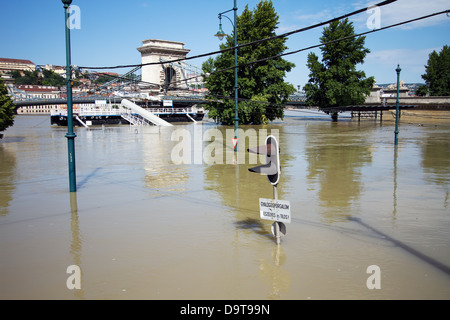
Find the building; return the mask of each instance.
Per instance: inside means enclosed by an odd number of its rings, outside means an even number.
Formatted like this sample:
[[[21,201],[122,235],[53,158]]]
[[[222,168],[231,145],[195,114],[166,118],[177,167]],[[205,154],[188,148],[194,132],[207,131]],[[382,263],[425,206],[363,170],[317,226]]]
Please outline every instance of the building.
[[[52,71],[64,78],[66,78],[66,67],[64,66],[59,66],[48,64],[47,64],[42,68],[44,69]],[[78,70],[78,66],[77,65],[73,65],[72,68],[72,79],[75,79],[76,77],[76,70]]]
[[[15,99],[31,99],[35,98],[40,100],[53,99],[61,98],[60,88],[51,86],[29,85],[15,85]],[[49,114],[51,110],[58,108],[58,105],[33,105],[31,106],[18,108],[17,113],[20,114]]]
[[[35,71],[36,67],[34,63],[29,60],[18,59],[0,58],[0,76],[2,76],[6,83],[12,83],[13,81],[12,77],[8,74],[9,72],[14,71]]]
[[[64,78],[66,78],[66,67],[62,66],[57,66],[46,64],[44,68],[44,69],[52,71],[61,76]]]
[[[15,86],[18,91],[22,93],[22,97],[25,98],[29,97],[43,99],[53,99],[60,98],[60,88],[51,86],[31,85],[17,85]]]
[[[147,88],[145,91],[152,93],[159,93],[176,90],[185,90],[189,87],[186,83],[186,76],[185,69],[181,62],[161,64],[162,62],[180,59],[185,59],[190,50],[184,48],[184,43],[166,40],[148,39],[142,41],[143,46],[136,49],[141,53],[143,67],[142,68],[142,80]]]
[[[376,84],[374,84],[369,95],[366,97],[365,104],[386,104],[387,98],[396,98],[397,94],[397,84],[390,84],[386,87],[382,87]],[[399,98],[403,98],[408,97],[410,89],[404,85],[403,79],[400,82],[399,94]]]
[[[390,84],[384,89],[383,90],[383,97],[396,97],[397,95],[397,84]],[[410,90],[409,88],[405,86],[405,84],[403,80],[400,80],[399,83],[400,83],[399,92],[399,98],[405,97],[409,97],[408,96]]]

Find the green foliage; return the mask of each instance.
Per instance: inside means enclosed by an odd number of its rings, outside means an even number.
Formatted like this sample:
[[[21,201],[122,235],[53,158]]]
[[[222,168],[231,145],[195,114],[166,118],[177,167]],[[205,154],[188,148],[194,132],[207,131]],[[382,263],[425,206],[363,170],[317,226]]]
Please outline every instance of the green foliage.
[[[23,71],[24,74],[23,77],[19,71],[14,71],[10,72],[12,77],[15,84],[24,85],[36,85],[40,84],[39,81],[39,71],[35,70],[37,71]]]
[[[428,87],[425,85],[421,85],[416,88],[415,93],[418,96],[425,96],[427,95]]]
[[[295,90],[292,85],[284,82],[284,77],[295,65],[279,57],[261,62],[247,64],[264,58],[276,56],[282,53],[288,48],[285,46],[286,38],[281,38],[242,48],[238,50],[238,72],[239,102],[238,109],[240,124],[259,124],[283,117],[283,104]],[[216,102],[212,102],[208,105],[209,117],[223,124],[232,124],[235,116],[234,86],[235,82],[234,73],[234,49],[220,55],[215,59],[209,58],[202,67],[204,73],[211,73],[206,79],[206,86],[210,93],[211,98],[221,100]],[[262,0],[258,4],[255,10],[249,10],[247,5],[237,20],[237,39],[239,45],[274,36],[279,17],[275,11],[272,1]],[[226,37],[226,43],[220,46],[221,50],[234,47],[234,33]],[[230,68],[224,72],[219,70]]]
[[[450,48],[446,44],[439,53],[439,54],[435,51],[430,53],[427,65],[425,67],[426,73],[422,75],[423,80],[424,79],[429,90],[429,94],[432,96],[450,96]]]
[[[102,85],[114,79],[114,77],[109,75],[103,74],[102,74],[98,76],[98,77],[94,82],[95,84]]]
[[[55,87],[63,86],[67,83],[66,82],[65,78],[64,78],[53,71],[44,69],[42,72],[43,74],[42,85],[47,86],[57,86]]]
[[[8,94],[6,84],[5,86],[4,81],[0,76],[0,132],[5,130],[14,124],[14,119],[15,107],[11,98]]]
[[[354,29],[353,24],[347,18],[343,20],[332,22],[329,26],[324,28],[322,37],[320,39],[321,43],[324,44],[321,48],[322,56],[322,63],[315,53],[309,53],[307,61],[307,65],[310,70],[309,81],[304,87],[307,99],[307,104],[317,106],[326,112],[326,108],[350,105],[363,104],[375,81],[373,77],[365,78],[365,72],[356,70],[356,64],[363,63],[366,54],[371,51],[364,47],[365,37],[352,37],[344,40],[326,44],[325,43],[354,35]]]
[[[24,74],[23,77],[19,71],[12,71],[11,73],[13,80],[15,84],[24,85],[36,85],[53,86],[58,87],[66,85],[66,80],[61,76],[54,72],[55,71],[43,69],[42,72],[38,70],[32,71],[23,71]]]

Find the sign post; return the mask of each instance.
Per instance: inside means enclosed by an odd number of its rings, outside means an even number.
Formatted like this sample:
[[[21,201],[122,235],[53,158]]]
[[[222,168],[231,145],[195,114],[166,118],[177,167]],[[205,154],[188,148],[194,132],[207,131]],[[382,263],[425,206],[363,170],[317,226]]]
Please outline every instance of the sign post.
[[[257,167],[249,168],[249,171],[267,175],[268,180],[273,186],[273,199],[268,199],[260,198],[260,215],[261,219],[271,220],[274,221],[272,228],[272,232],[275,236],[277,245],[279,245],[281,237],[286,234],[286,228],[285,223],[291,223],[290,205],[290,201],[280,200],[278,198],[278,190],[277,188],[280,176],[280,167],[278,142],[274,136],[271,135],[266,138],[266,143],[265,145],[250,149],[247,150],[252,153],[262,154],[266,154],[266,164]]]

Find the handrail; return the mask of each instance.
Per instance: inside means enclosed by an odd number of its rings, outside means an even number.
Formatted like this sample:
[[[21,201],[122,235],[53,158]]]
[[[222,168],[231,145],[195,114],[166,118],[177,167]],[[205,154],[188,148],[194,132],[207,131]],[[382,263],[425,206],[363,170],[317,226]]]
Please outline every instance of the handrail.
[[[86,116],[114,115],[119,115],[119,116],[123,114],[132,113],[129,109],[122,108],[116,109],[112,108],[100,109],[86,109],[82,107],[80,108],[73,108],[73,113],[76,114]],[[183,114],[190,113],[194,112],[192,108],[149,108],[144,110],[146,110],[152,113],[157,114],[167,114],[178,113]],[[64,108],[59,108],[55,110],[53,109],[50,111],[52,115],[67,115],[67,110]]]
[[[110,109],[86,110],[83,108],[73,108],[73,113],[75,114],[87,116],[114,115],[120,115],[124,113],[127,113],[127,110],[123,109]],[[55,110],[51,109],[51,115],[67,115],[67,109],[60,108]]]

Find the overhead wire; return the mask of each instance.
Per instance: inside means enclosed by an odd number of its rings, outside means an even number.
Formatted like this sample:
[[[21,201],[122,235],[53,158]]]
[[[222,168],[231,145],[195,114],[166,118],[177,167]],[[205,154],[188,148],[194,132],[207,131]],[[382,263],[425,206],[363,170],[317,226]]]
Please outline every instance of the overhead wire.
[[[295,54],[330,44],[373,33],[421,20],[444,14],[449,14],[450,10],[449,9],[416,18],[389,25],[384,27],[348,36],[323,43],[311,46],[281,54],[252,61],[238,65],[237,68],[245,67],[249,65],[266,61],[289,55]],[[279,105],[268,102],[260,101],[256,101],[244,98],[239,98],[240,101],[248,101],[265,104],[269,107],[279,107]],[[199,77],[203,77],[205,75],[199,75],[190,78],[176,81],[170,83],[171,86],[179,82],[185,82]],[[235,69],[236,65],[231,67],[225,68],[211,72],[210,74],[214,74]],[[230,96],[230,97],[215,95],[208,95],[211,97],[215,97],[220,100],[227,99],[236,99]],[[166,64],[176,62],[174,59],[173,61],[153,63],[151,64]],[[267,38],[250,43],[253,44],[263,41],[267,41]],[[167,90],[174,89],[180,90],[182,88],[172,87],[168,87]],[[157,84],[147,82],[153,86],[162,86]],[[339,18],[328,20],[331,21],[339,20]],[[128,67],[135,67],[140,65],[131,65]],[[147,83],[146,81],[139,80],[138,82]],[[225,52],[230,50],[226,49],[219,52]],[[124,79],[131,80],[118,76],[113,76]],[[284,34],[276,37],[280,38],[286,34]],[[383,1],[387,3],[386,4],[394,1]],[[295,31],[287,33],[290,34],[295,33]],[[360,13],[362,9],[355,12]],[[352,14],[348,14],[343,16],[348,16]],[[313,26],[307,28],[309,29],[313,27]],[[85,68],[84,66],[79,68]],[[107,70],[107,67],[103,68]],[[108,74],[106,75],[110,76],[112,75]],[[276,38],[273,37],[269,39]]]
[[[163,62],[153,62],[141,64],[123,65],[111,66],[107,67],[103,66],[97,67],[83,66],[79,66],[80,69],[111,69],[126,68],[142,66],[157,65],[166,64],[185,61],[204,57],[212,55],[219,54],[233,50],[238,49],[268,41],[274,40],[275,39],[287,37],[291,35],[313,29],[330,23],[334,21],[340,20],[366,11],[371,8],[384,6],[397,1],[398,0],[386,0],[377,4],[366,7],[343,15],[335,18],[306,27],[298,29],[275,36],[257,40],[248,43],[242,44],[228,48],[198,55],[194,56],[171,60]]]
[[[273,56],[260,59],[246,63],[238,65],[237,68],[245,67],[249,65],[274,59],[284,56],[295,54],[300,52],[309,50],[330,44],[346,40],[357,37],[364,36],[364,35],[381,31],[409,23],[429,18],[438,15],[446,13],[446,14],[450,13],[450,9],[442,11],[420,17],[412,19],[397,23],[377,29],[375,29],[361,33],[348,36],[330,41],[323,43],[288,52]],[[233,67],[224,68],[210,73],[210,74],[222,72],[229,70],[235,69],[235,66],[231,66]]]
[[[330,44],[346,40],[353,38],[358,37],[377,32],[402,25],[421,20],[429,18],[446,13],[446,14],[450,13],[450,9],[434,13],[420,17],[389,25],[378,29],[375,29],[361,33],[348,36],[330,41],[323,43],[314,45],[293,51],[281,54],[252,61],[246,63],[240,64],[237,67],[238,69],[244,67],[254,64],[274,59],[285,56],[299,53],[305,51],[324,46]],[[226,71],[235,69],[236,66],[231,66],[231,67],[220,69],[209,73],[209,75],[219,73]],[[170,84],[174,84],[180,82],[186,81],[187,79],[183,80],[179,80]],[[188,79],[193,79],[204,76],[205,75],[200,75]]]

